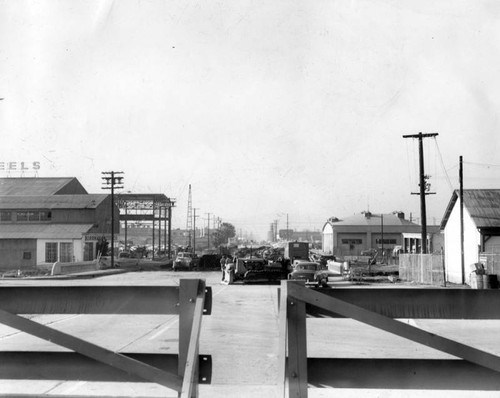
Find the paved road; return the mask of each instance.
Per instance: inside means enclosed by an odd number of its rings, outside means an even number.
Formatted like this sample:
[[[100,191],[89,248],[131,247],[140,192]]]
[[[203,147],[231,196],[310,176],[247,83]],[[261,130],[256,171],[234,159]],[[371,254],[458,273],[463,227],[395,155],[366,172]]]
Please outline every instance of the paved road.
[[[203,318],[203,327],[200,339],[200,353],[211,354],[213,359],[212,385],[200,387],[200,397],[275,397],[275,384],[278,362],[278,336],[277,285],[221,285],[219,272],[205,273],[176,273],[166,272],[143,272],[114,275],[88,280],[55,281],[1,280],[0,284],[23,285],[35,284],[40,285],[177,285],[180,278],[204,278],[213,290],[213,314]],[[114,350],[133,352],[157,351],[166,353],[177,352],[177,317],[167,316],[109,316],[62,315],[31,317],[36,320]],[[311,356],[366,357],[447,358],[447,355],[346,319],[334,319],[326,320],[308,319],[308,351]],[[149,383],[99,383],[58,381],[30,382],[12,380],[0,383],[0,394],[25,393],[68,394],[88,395],[93,394],[163,397],[176,395],[169,390]],[[499,322],[421,321],[406,320],[414,325],[431,330],[500,355]],[[416,397],[442,396],[465,397],[498,397],[498,393],[484,392],[451,392],[413,391],[336,389],[310,389],[310,397]],[[0,350],[61,349],[47,342],[26,335],[6,327],[0,327]],[[345,283],[338,280],[334,283]]]

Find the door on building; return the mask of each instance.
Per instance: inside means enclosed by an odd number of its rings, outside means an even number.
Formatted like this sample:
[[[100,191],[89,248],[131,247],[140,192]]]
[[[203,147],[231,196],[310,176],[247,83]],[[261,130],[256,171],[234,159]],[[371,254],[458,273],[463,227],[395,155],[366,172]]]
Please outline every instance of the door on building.
[[[86,242],[84,245],[84,256],[83,260],[86,261],[91,261],[95,259],[95,257],[94,253],[95,253],[94,249],[95,245],[94,242]]]

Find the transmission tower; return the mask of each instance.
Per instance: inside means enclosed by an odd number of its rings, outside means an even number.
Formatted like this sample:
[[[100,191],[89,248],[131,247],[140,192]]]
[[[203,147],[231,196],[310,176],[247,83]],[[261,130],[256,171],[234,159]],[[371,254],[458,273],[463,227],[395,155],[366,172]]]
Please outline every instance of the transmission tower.
[[[191,184],[189,184],[188,203],[187,214],[186,229],[187,233],[186,240],[186,245],[187,247],[191,247],[192,239],[192,199],[191,188]]]

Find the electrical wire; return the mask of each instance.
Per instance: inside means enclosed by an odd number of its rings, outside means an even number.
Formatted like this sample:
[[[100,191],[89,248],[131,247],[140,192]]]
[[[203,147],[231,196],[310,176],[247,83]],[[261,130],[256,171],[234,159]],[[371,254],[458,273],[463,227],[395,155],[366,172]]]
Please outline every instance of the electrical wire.
[[[443,158],[438,144],[436,137],[432,137],[434,138],[436,148],[439,155],[441,165],[445,175],[450,191],[450,193],[453,193],[454,191],[453,186],[450,179],[444,164]]]
[[[415,154],[413,149],[413,156],[410,161],[409,144],[410,146],[409,140],[406,140],[407,161],[408,174],[408,177],[410,189],[411,191],[414,183],[412,176],[413,175],[411,165],[414,164],[415,158]]]
[[[464,164],[471,165],[479,166],[484,167],[490,168],[491,167],[496,168],[500,168],[500,165],[490,164],[479,163],[473,162],[463,162]]]

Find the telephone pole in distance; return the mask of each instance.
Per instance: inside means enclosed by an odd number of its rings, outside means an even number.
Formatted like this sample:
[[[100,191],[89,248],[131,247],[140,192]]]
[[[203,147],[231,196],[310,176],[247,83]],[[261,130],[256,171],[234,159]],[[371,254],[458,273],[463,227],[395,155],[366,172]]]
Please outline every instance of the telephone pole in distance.
[[[403,135],[403,138],[418,138],[419,142],[419,181],[420,193],[414,193],[420,195],[421,218],[422,234],[421,253],[426,255],[427,251],[427,231],[426,210],[426,206],[425,195],[433,193],[426,193],[426,179],[428,179],[424,172],[424,165],[423,142],[423,138],[435,137],[439,134],[437,133],[424,134],[420,132],[420,133],[412,135]]]
[[[111,189],[111,268],[114,268],[114,214],[115,203],[114,198],[114,192],[115,188],[122,189],[123,187],[123,177],[118,175],[122,175],[124,172],[109,171],[111,172],[102,172],[103,177],[102,178],[104,186],[102,186],[102,189]]]

